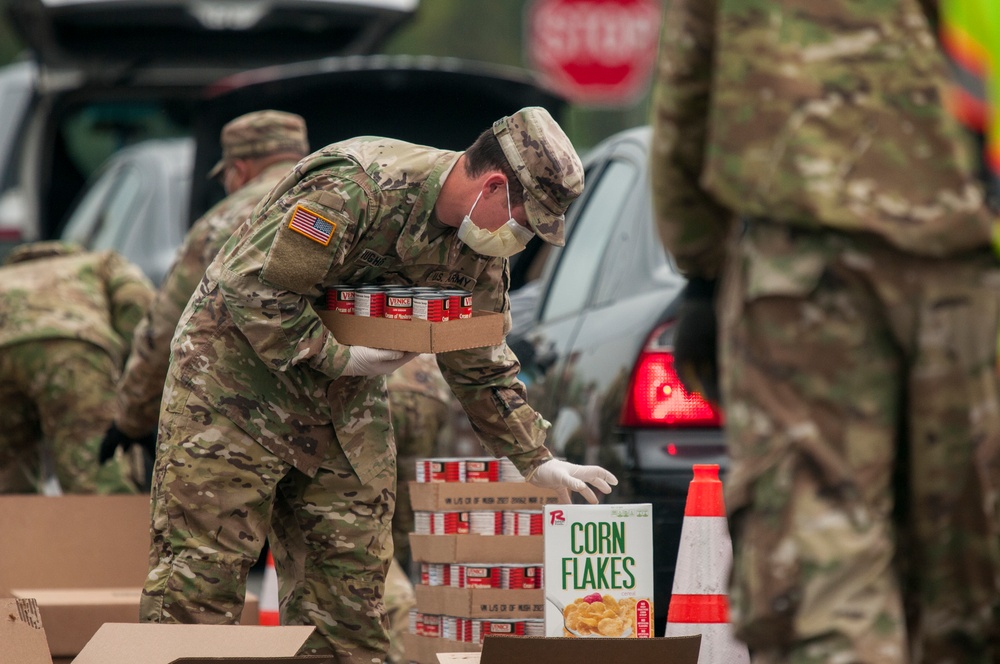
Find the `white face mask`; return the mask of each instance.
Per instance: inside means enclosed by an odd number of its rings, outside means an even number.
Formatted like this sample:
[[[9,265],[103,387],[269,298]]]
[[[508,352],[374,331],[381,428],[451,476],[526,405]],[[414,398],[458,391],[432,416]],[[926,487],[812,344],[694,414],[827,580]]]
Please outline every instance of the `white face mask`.
[[[471,219],[471,214],[482,195],[481,191],[469,212],[464,218],[458,230],[458,238],[478,253],[489,256],[498,257],[509,257],[524,249],[534,235],[533,231],[523,226],[513,219],[510,206],[508,185],[507,193],[509,220],[494,232],[478,227]]]

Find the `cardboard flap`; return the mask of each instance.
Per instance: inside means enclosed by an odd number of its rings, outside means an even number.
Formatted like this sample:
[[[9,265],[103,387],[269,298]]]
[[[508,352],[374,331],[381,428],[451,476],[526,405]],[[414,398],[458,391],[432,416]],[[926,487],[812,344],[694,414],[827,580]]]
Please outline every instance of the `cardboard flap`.
[[[438,653],[437,657],[439,664],[479,664],[481,657],[481,653]]]
[[[508,664],[512,662],[545,662],[549,664],[578,664],[582,662],[599,662],[603,664],[635,664],[639,662],[655,662],[659,664],[697,664],[699,655],[701,635],[690,636],[640,639],[488,636],[484,640],[481,659],[481,664]]]
[[[137,624],[107,623],[101,627],[76,658],[73,664],[171,664],[181,658],[197,658],[210,662],[212,657],[225,662],[260,662],[282,661],[273,659],[293,657],[315,628],[311,626],[279,626],[189,625],[142,623]]]
[[[169,664],[280,664],[284,663],[293,664],[309,663],[316,664],[338,664],[335,656],[300,656],[296,657],[266,657],[262,658],[254,657],[219,657],[185,657],[174,660]]]
[[[2,649],[1,661],[22,664],[51,664],[52,660],[49,653],[46,636],[36,602],[32,599],[6,599],[0,599],[0,642]]]

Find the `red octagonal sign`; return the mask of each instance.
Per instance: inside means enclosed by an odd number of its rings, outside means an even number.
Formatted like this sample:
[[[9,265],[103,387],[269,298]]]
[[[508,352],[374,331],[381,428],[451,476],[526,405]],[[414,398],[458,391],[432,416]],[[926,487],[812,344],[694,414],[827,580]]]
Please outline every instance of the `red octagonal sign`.
[[[526,41],[529,60],[549,85],[573,102],[602,105],[625,105],[633,101],[645,91],[656,58],[661,14],[660,0],[535,0],[527,12]]]

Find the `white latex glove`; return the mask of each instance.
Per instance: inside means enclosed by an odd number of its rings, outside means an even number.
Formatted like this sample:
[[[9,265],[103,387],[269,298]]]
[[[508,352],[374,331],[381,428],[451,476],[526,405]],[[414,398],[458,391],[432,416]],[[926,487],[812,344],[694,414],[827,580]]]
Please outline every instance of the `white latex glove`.
[[[527,478],[528,482],[541,488],[553,489],[559,492],[564,501],[569,502],[569,490],[578,492],[591,504],[598,504],[598,499],[587,483],[596,488],[604,494],[610,494],[612,486],[617,486],[618,480],[613,474],[598,466],[583,466],[555,459],[550,459],[539,466]]]
[[[377,349],[361,346],[350,346],[350,356],[344,370],[343,375],[348,376],[372,376],[389,374],[416,357],[419,353],[394,350]]]

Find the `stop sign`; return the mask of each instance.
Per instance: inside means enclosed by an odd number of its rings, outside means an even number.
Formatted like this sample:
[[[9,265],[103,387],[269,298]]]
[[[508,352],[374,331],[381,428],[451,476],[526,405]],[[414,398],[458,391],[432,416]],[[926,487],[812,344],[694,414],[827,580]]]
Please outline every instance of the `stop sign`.
[[[645,91],[656,58],[661,14],[661,0],[536,0],[528,7],[526,23],[526,42],[529,60],[547,84],[574,102],[599,105],[624,105],[633,101]]]

